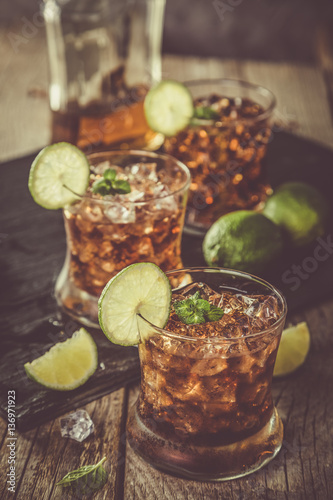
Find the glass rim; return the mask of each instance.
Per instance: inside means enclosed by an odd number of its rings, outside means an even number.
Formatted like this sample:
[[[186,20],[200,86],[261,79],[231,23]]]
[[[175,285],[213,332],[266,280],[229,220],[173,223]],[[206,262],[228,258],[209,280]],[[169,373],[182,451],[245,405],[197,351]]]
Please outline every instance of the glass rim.
[[[186,175],[183,184],[180,188],[176,189],[165,195],[159,196],[154,196],[148,200],[136,201],[132,201],[128,199],[124,199],[126,205],[142,206],[149,204],[156,200],[165,199],[185,191],[189,188],[191,181],[191,175],[189,169],[185,164],[169,154],[140,150],[125,149],[123,150],[113,150],[101,151],[94,153],[88,154],[87,157],[89,163],[89,167],[91,166],[90,159],[109,156],[132,156],[130,155],[146,156],[152,158],[159,158],[163,160],[170,160],[179,167],[181,171]],[[119,204],[119,201],[115,201],[111,199],[106,200],[89,196],[85,193],[82,195],[75,193],[81,201],[88,200],[92,203],[105,205],[115,204]],[[68,208],[76,203],[65,207]]]
[[[181,335],[156,326],[140,314],[138,315],[155,330],[162,335],[170,338],[174,340],[178,340],[188,342],[198,342],[202,344],[229,344],[242,341],[249,339],[254,340],[267,334],[277,329],[280,325],[284,323],[287,313],[287,305],[286,300],[282,293],[274,286],[265,280],[249,273],[244,272],[227,268],[215,267],[203,267],[189,267],[177,270],[170,270],[165,273],[167,276],[178,273],[201,272],[206,271],[215,272],[219,272],[231,275],[236,275],[240,277],[249,279],[258,282],[273,291],[281,301],[283,307],[279,318],[270,326],[259,332],[240,337],[230,337],[226,338],[220,337],[212,337],[204,338]]]
[[[238,87],[254,91],[263,96],[268,97],[270,101],[267,107],[265,107],[261,113],[254,117],[243,118],[238,118],[232,119],[227,122],[229,124],[240,122],[254,122],[262,120],[270,116],[276,106],[277,101],[275,96],[272,91],[263,86],[239,79],[223,78],[214,78],[208,79],[196,79],[183,81],[184,85],[189,88],[199,85],[206,85],[210,84],[217,85],[225,85],[236,88]],[[202,119],[200,117],[197,121],[203,124],[211,124],[222,120]]]

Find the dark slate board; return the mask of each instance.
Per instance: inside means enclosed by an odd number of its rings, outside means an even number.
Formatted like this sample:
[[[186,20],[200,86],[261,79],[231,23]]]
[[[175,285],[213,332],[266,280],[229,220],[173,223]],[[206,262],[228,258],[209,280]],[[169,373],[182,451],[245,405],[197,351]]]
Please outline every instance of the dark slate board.
[[[26,430],[115,390],[139,378],[139,364],[136,348],[113,346],[99,330],[90,330],[98,346],[100,367],[85,385],[69,393],[60,393],[44,390],[26,377],[22,364],[39,356],[65,335],[61,331],[70,336],[77,325],[70,319],[60,315],[53,295],[55,280],[63,264],[65,253],[65,236],[61,212],[45,210],[34,203],[27,188],[29,168],[35,154],[0,165],[0,277],[1,344],[0,361],[0,413],[6,417],[7,390],[16,390],[16,415],[19,429]],[[333,174],[333,152],[319,145],[279,131],[270,145],[267,160],[269,174],[273,187],[288,180],[304,180],[316,186],[330,199]],[[263,276],[279,287],[286,295],[290,311],[318,301],[333,294],[333,258],[330,253],[326,260],[318,263],[316,271],[309,274],[308,278],[301,280],[297,290],[290,289],[296,284],[283,282],[282,276],[293,264],[302,266],[305,258],[313,256],[318,241],[299,252],[286,252],[279,264]],[[183,235],[183,260],[185,266],[197,266],[204,265],[201,249],[202,239]],[[333,233],[330,229],[328,235]]]

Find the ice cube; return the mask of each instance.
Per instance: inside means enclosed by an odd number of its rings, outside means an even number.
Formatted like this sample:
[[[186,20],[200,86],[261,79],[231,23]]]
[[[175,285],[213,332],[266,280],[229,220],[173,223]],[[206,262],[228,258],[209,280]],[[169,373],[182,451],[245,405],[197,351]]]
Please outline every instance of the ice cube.
[[[79,258],[81,262],[86,263],[90,262],[94,257],[98,249],[98,247],[92,242],[86,242],[86,243],[79,246],[78,255],[79,253]]]
[[[96,165],[93,165],[90,167],[92,172],[96,175],[101,175],[101,177],[106,169],[111,168],[117,169],[118,168],[112,165],[111,167],[111,164],[109,160],[107,160],[102,162],[101,162]]]
[[[157,164],[155,163],[139,163],[137,164],[130,165],[125,168],[125,172],[129,175],[129,177],[137,181],[140,181],[148,179],[154,182],[158,182],[158,177],[156,172]]]
[[[243,297],[241,296],[228,293],[223,293],[222,299],[221,306],[225,313],[226,314],[232,313],[234,311],[243,311],[244,307],[244,304],[240,297]]]
[[[148,237],[142,237],[139,241],[137,247],[137,251],[141,258],[142,257],[146,257],[153,256],[154,254],[154,248],[151,239]]]
[[[227,360],[223,358],[214,358],[212,359],[202,359],[196,362],[191,368],[191,372],[196,374],[200,376],[212,376],[217,374],[224,370],[227,366]]]
[[[161,211],[172,212],[172,213],[177,211],[178,206],[174,195],[170,193],[168,187],[162,184],[157,184],[153,190],[153,195],[155,199],[155,210]]]
[[[216,292],[207,285],[207,284],[199,282],[195,282],[185,286],[182,290],[178,290],[178,294],[179,293],[186,298],[187,297],[193,296],[196,292],[199,292],[202,299],[207,300],[213,295],[215,296]]]
[[[81,442],[86,439],[89,435],[93,433],[94,429],[94,425],[89,415],[86,410],[80,409],[60,419],[61,436],[70,438],[79,442]]]
[[[143,201],[143,200],[145,196],[145,192],[141,190],[136,189],[132,189],[130,193],[127,194],[127,199],[131,201],[132,202],[136,202]]]
[[[91,202],[85,202],[81,204],[84,211],[84,218],[94,223],[97,223],[103,220],[103,216],[102,206],[99,204]]]
[[[113,203],[108,206],[105,211],[106,216],[112,223],[117,224],[125,224],[134,223],[136,219],[135,207],[133,203],[123,200],[115,199]]]
[[[269,295],[267,296],[257,296],[247,297],[243,296],[242,300],[248,304],[248,306],[244,312],[250,316],[259,318],[264,321],[271,320],[273,319],[275,322],[279,316],[279,305],[277,299],[274,297]]]

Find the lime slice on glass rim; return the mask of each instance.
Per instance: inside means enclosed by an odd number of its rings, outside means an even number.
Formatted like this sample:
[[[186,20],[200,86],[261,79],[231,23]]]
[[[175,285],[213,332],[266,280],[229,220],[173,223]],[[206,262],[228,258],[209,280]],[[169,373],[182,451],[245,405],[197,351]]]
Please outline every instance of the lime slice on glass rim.
[[[79,196],[84,194],[88,186],[89,182],[90,169],[88,161],[84,153],[75,146],[66,142],[62,142],[48,146],[41,150],[33,162],[30,171],[28,185],[31,194],[35,202],[45,208],[50,209],[58,209],[70,204],[77,200]]]
[[[307,325],[304,321],[295,326],[289,327],[283,331],[278,351],[273,375],[277,377],[287,375],[293,372],[303,364],[306,358],[310,348],[310,333]]]
[[[139,321],[141,316],[157,327],[163,328],[167,322],[169,317],[172,291],[168,278],[158,266],[152,263],[146,262],[130,265],[122,270],[108,282],[103,291],[98,302],[99,316],[99,322],[102,330],[111,342],[122,345],[135,345],[140,342]],[[144,322],[141,318],[142,328]]]
[[[173,136],[188,125],[193,115],[194,109],[192,96],[189,91],[182,83],[171,80],[164,80],[150,89],[145,98],[144,104],[144,108],[146,119],[150,128],[155,131],[163,134],[166,136]]]
[[[48,351],[40,357],[35,359],[31,362],[25,363],[24,367],[29,378],[50,389],[62,391],[67,391],[75,389],[85,383],[96,370],[98,363],[98,356],[96,344],[88,332],[82,328],[75,332],[72,337],[63,342],[57,343]]]

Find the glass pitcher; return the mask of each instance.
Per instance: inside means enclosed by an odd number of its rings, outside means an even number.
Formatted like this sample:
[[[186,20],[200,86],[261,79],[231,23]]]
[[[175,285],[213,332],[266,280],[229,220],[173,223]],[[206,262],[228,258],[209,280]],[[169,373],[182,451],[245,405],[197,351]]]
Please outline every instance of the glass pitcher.
[[[159,81],[161,77],[161,42],[165,0],[96,0],[92,2],[88,0],[44,0],[43,9],[47,35],[50,78],[49,96],[52,115],[52,142],[66,141],[75,144],[87,153],[113,148],[132,148],[157,149],[163,141],[163,136],[150,130],[146,122],[143,109],[143,100],[152,83]]]

